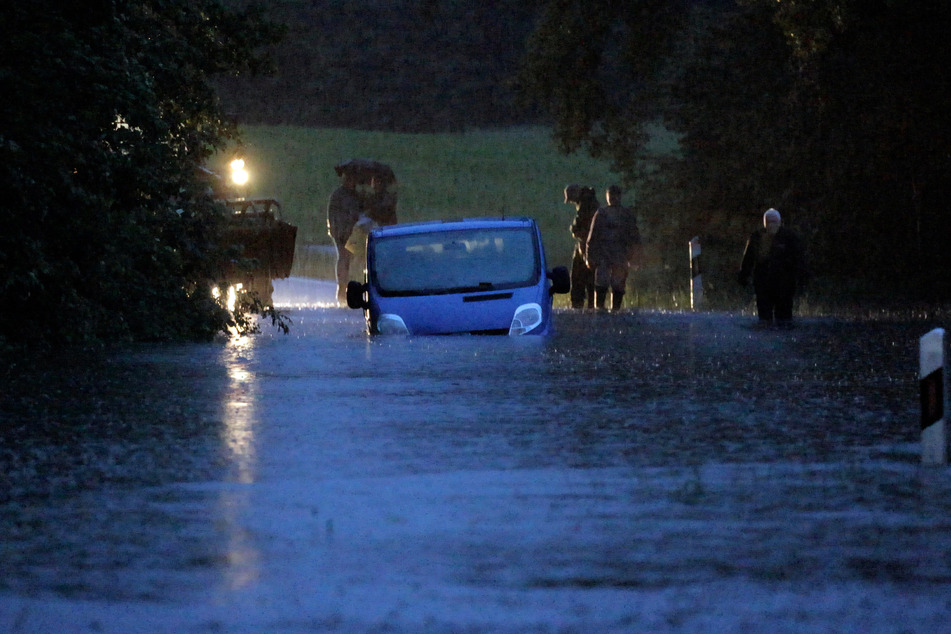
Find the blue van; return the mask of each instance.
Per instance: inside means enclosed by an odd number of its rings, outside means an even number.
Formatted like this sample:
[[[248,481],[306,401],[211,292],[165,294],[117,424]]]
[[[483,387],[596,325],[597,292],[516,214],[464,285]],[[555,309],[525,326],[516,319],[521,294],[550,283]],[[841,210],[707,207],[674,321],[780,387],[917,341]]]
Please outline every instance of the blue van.
[[[569,292],[570,278],[567,267],[557,267],[548,273],[540,232],[532,218],[476,218],[462,220],[391,225],[370,231],[367,239],[365,284],[351,280],[346,291],[349,308],[365,310],[368,333],[424,335],[468,333],[472,334],[545,335],[551,333],[552,313],[552,294]]]

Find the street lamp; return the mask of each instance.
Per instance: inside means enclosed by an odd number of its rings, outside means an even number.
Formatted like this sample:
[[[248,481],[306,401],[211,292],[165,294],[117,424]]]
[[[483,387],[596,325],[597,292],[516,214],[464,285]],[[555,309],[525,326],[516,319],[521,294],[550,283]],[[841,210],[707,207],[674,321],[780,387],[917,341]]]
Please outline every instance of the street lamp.
[[[249,179],[249,174],[245,167],[245,161],[240,158],[236,158],[230,162],[231,174],[231,180],[239,189],[239,191],[244,191]]]

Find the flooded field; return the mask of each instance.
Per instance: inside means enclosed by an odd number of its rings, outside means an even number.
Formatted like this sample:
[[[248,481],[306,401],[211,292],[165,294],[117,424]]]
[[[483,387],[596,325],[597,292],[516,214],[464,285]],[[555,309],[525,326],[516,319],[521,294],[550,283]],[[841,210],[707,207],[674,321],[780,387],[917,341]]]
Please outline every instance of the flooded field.
[[[0,404],[0,632],[657,632],[946,631],[951,607],[951,482],[948,469],[919,466],[918,338],[938,324],[806,319],[791,331],[757,330],[749,316],[718,314],[556,314],[556,335],[544,340],[501,337],[368,338],[359,312],[306,303],[284,309],[294,322],[290,336],[274,331],[232,342],[70,351],[14,361],[4,373]]]

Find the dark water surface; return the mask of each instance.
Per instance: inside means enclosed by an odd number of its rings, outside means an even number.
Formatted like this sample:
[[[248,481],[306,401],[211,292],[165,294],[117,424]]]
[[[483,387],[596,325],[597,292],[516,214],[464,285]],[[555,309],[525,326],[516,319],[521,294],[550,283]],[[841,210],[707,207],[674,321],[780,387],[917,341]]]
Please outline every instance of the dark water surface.
[[[951,609],[951,480],[947,469],[919,466],[918,338],[939,324],[806,319],[793,331],[755,330],[749,317],[715,314],[556,314],[557,334],[546,340],[499,337],[368,338],[359,313],[329,308],[294,308],[291,335],[273,332],[230,342],[72,351],[10,361],[0,394],[0,631],[739,631],[942,631]]]

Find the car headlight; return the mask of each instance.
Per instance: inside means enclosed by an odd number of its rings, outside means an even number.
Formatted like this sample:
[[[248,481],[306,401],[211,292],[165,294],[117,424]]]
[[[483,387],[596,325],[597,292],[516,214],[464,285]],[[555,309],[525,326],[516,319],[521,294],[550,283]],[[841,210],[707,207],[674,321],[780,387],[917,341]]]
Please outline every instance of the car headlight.
[[[520,335],[528,333],[542,323],[542,309],[540,305],[535,303],[520,305],[516,310],[510,326],[509,335]]]
[[[409,334],[408,329],[400,316],[393,314],[381,314],[377,321],[377,330],[380,335],[405,335]]]

